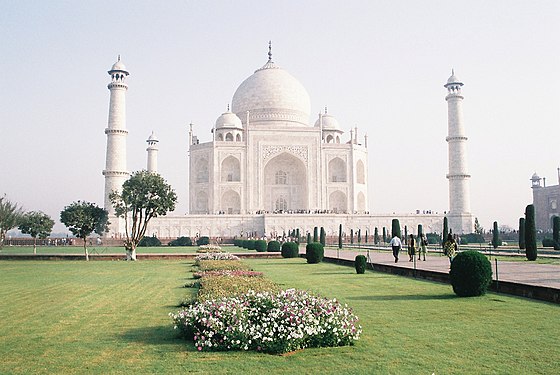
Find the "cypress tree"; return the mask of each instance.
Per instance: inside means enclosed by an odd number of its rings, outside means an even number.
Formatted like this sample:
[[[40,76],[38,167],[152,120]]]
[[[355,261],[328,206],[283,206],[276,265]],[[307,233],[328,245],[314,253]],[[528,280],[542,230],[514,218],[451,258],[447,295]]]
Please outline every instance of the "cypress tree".
[[[418,224],[417,234],[419,238],[422,237],[423,233],[423,228],[422,224]]]
[[[375,226],[374,233],[374,244],[376,245],[378,244],[380,239],[379,236],[378,228],[376,227]]]
[[[448,221],[447,217],[444,217],[443,226],[443,237],[442,244],[446,241],[449,233],[448,222]]]
[[[342,237],[342,224],[339,224],[339,230],[338,247],[340,249],[342,249],[343,240]]]
[[[554,249],[556,250],[560,250],[560,241],[559,243],[560,237],[560,217],[558,216],[554,216],[553,219],[553,233]]]
[[[299,243],[300,241],[300,230],[298,227],[296,230],[296,242]]]
[[[309,233],[307,233],[307,244],[310,244],[312,242],[311,239],[311,234]]]
[[[350,231],[350,243],[353,244],[354,242],[354,233],[352,228]]]
[[[386,243],[387,241],[387,232],[385,227],[383,227],[383,231],[382,236],[383,242]]]
[[[366,228],[365,237],[365,241],[364,241],[366,245],[368,242],[368,231]]]
[[[317,242],[319,241],[318,228],[319,227],[314,227],[313,238],[313,242]]]
[[[501,243],[500,239],[499,238],[499,232],[498,225],[497,221],[494,221],[493,226],[492,247],[493,246],[495,250]]]
[[[525,218],[520,218],[519,221],[519,249],[521,249],[521,250],[525,249]]]
[[[320,242],[324,247],[326,244],[326,234],[323,226],[322,228],[321,226],[320,231]]]
[[[537,259],[537,241],[536,237],[535,216],[535,210],[534,205],[531,204],[526,207],[525,216],[525,244],[526,256],[529,261],[533,261]]]
[[[400,224],[398,219],[392,219],[392,223],[391,236],[392,237],[396,236],[400,238],[401,236],[401,231]]]
[[[404,240],[405,244],[408,244],[408,229],[406,225],[405,224],[404,231],[404,235],[405,239]]]
[[[361,241],[361,229],[358,229],[357,234],[357,241],[360,245]]]

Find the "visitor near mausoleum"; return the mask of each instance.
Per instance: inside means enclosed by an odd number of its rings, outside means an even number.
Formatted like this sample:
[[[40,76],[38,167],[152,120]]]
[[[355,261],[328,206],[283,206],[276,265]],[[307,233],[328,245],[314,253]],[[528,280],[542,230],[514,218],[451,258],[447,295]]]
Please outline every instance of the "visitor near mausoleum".
[[[391,247],[392,245],[393,255],[395,259],[395,263],[399,262],[398,261],[398,258],[399,252],[402,246],[402,243],[399,237],[395,235],[391,240],[390,243]]]

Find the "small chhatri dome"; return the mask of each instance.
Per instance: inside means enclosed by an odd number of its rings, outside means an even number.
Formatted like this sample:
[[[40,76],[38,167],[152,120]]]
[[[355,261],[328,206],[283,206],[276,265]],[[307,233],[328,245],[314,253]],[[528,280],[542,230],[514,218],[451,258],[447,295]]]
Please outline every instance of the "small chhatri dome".
[[[229,111],[228,107],[228,111],[219,116],[217,120],[216,119],[215,127],[216,129],[225,128],[235,128],[242,129],[242,123],[238,116],[235,114]]]
[[[535,172],[532,176],[531,179],[532,181],[536,181],[541,179],[539,175]]]
[[[450,77],[448,78],[447,83],[447,84],[443,86],[447,87],[449,85],[458,85],[462,86],[463,84],[455,74],[454,71],[454,69],[452,69],[452,73]]]
[[[154,143],[152,142],[159,142],[159,141],[155,135],[153,131],[152,131],[151,135],[149,137],[146,142],[150,143],[150,142]]]
[[[341,131],[341,128],[338,121],[337,122],[336,118],[331,115],[326,113],[326,111],[325,110],[325,114],[320,114],[314,125],[316,127],[320,127],[322,121],[322,126],[323,130],[334,130]]]
[[[125,66],[122,62],[119,54],[118,59],[119,60],[115,63],[114,63],[110,71],[121,71],[127,73],[128,73]]]

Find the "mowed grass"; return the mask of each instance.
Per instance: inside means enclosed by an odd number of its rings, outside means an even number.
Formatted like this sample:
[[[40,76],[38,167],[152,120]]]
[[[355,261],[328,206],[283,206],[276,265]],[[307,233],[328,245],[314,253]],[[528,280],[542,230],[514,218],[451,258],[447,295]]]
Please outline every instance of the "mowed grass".
[[[177,337],[167,313],[178,310],[176,303],[193,290],[181,286],[190,280],[191,263],[186,261],[78,262],[0,261],[0,373],[118,373],[212,373],[259,374],[266,373],[377,374],[556,374],[560,357],[560,307],[556,305],[494,294],[473,298],[455,298],[450,286],[372,272],[358,276],[352,268],[327,264],[309,265],[302,259],[273,259],[269,260],[246,260],[249,264],[286,288],[293,287],[314,291],[349,304],[360,318],[364,331],[361,339],[353,347],[309,349],[283,356],[276,356],[250,352],[197,352],[191,343]]]

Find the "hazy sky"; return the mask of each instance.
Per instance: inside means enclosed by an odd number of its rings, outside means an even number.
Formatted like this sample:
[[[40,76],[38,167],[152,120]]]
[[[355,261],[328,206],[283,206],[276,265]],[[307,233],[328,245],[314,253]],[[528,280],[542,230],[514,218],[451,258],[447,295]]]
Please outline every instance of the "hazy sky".
[[[192,121],[200,141],[210,141],[210,131],[217,117],[225,111],[238,85],[267,61],[268,41],[273,40],[273,61],[296,77],[307,89],[312,103],[312,125],[325,104],[347,132],[352,126],[369,135],[369,208],[374,213],[404,213],[427,209],[442,212],[448,209],[447,152],[447,111],[445,83],[453,68],[465,85],[463,108],[468,144],[472,212],[487,230],[494,221],[516,228],[526,205],[532,202],[529,177],[535,172],[547,178],[547,185],[558,184],[560,124],[560,1],[328,1],[0,1],[0,120],[2,145],[0,149],[0,192],[30,210],[42,210],[57,220],[63,207],[78,199],[103,204],[105,154],[109,93],[109,70],[119,54],[130,72],[127,98],[128,168],[132,171],[146,168],[146,140],[153,129],[160,141],[159,170],[180,196],[176,215],[187,213],[187,124]],[[65,229],[58,223],[55,230]]]

